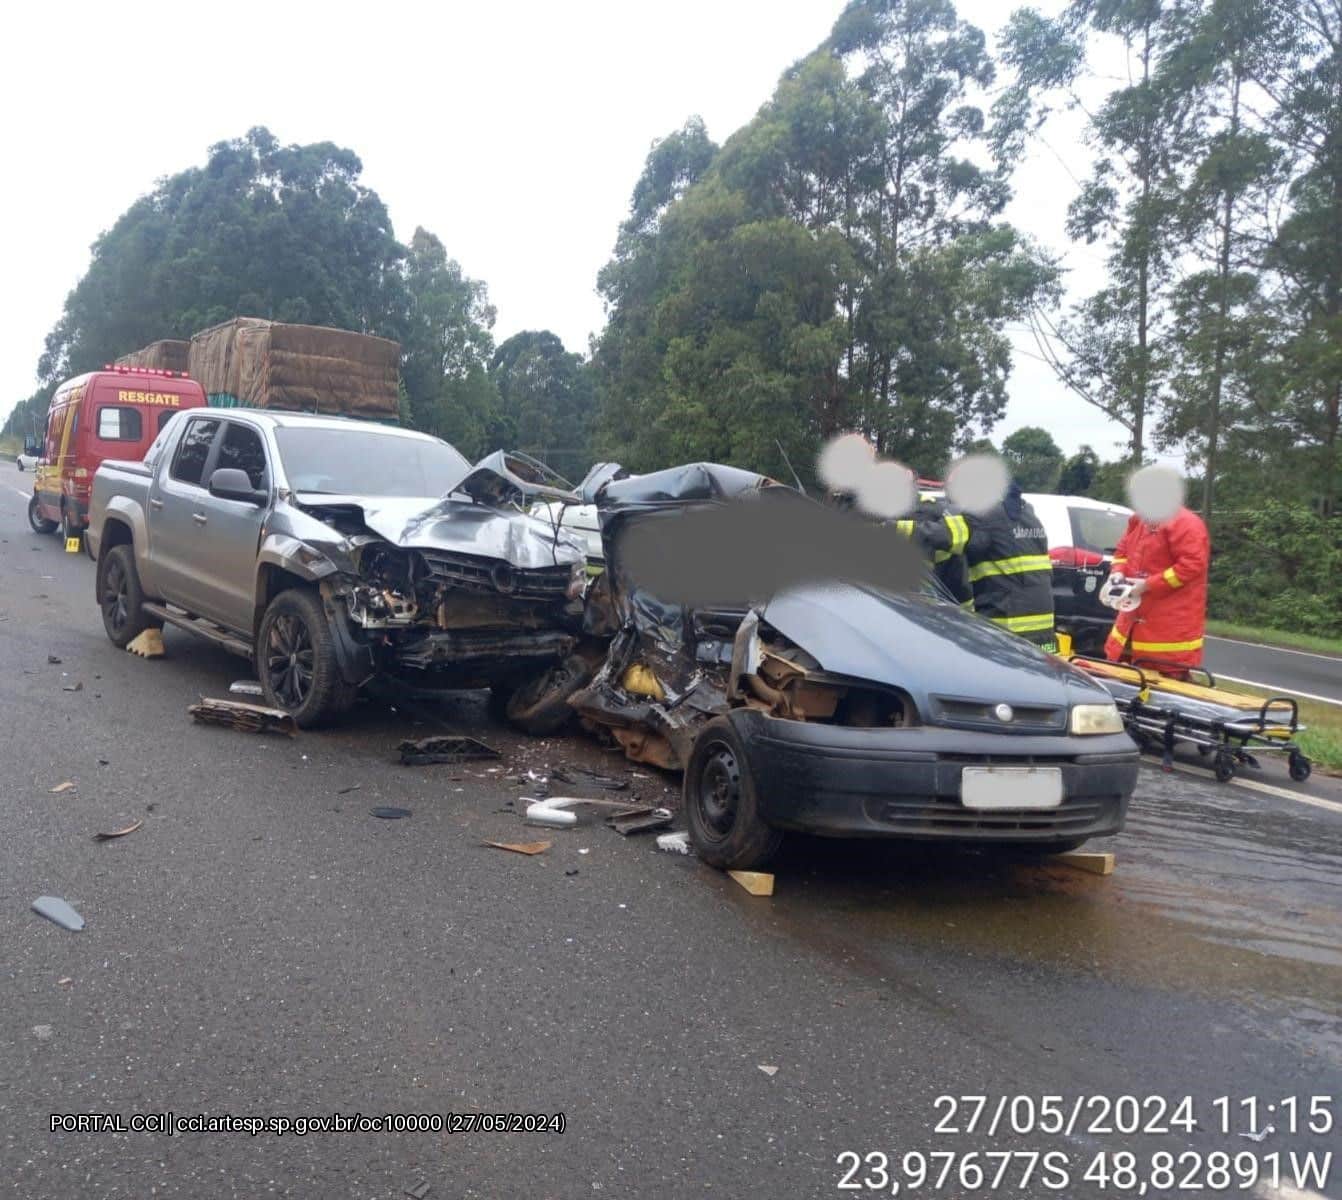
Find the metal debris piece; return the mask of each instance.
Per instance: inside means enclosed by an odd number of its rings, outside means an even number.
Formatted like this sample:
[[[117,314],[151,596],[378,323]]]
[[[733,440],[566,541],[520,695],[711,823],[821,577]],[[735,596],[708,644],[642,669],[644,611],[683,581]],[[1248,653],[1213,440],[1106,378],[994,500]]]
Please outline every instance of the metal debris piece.
[[[645,832],[665,827],[671,823],[673,816],[669,809],[646,806],[642,810],[625,815],[609,817],[607,822],[614,830],[624,836]]]
[[[552,769],[551,776],[553,780],[579,786],[598,788],[611,791],[626,790],[629,785],[628,780],[601,774],[581,767],[567,766],[560,766]]]
[[[100,842],[120,838],[134,832],[143,825],[143,820],[141,819],[124,828],[118,830],[105,832],[98,832],[93,835],[93,840]]]
[[[425,1180],[420,1180],[419,1182],[403,1189],[405,1195],[412,1198],[412,1200],[423,1200],[429,1191],[431,1186],[429,1182]]]
[[[758,1064],[758,1069],[762,1072],[771,1077],[775,1075],[779,1069],[776,1065],[762,1064]]]
[[[78,692],[83,690],[83,681],[79,681],[73,684],[63,685],[62,690],[68,692]]]
[[[264,692],[261,684],[255,681],[239,680],[230,684],[229,690],[231,694],[251,696],[263,696]]]
[[[553,843],[549,841],[539,841],[523,843],[507,843],[492,841],[485,841],[484,846],[513,852],[525,855],[532,856],[540,854],[551,848]]]
[[[161,630],[150,628],[143,631],[126,646],[126,651],[143,658],[155,658],[165,656],[165,651]]]
[[[336,794],[341,795],[347,794],[361,789],[361,784],[354,784],[338,789]]]
[[[39,896],[31,905],[33,911],[70,931],[79,931],[84,928],[85,922],[81,915],[64,899],[52,896]]]
[[[188,708],[188,712],[199,722],[223,725],[249,732],[273,732],[286,734],[291,737],[297,735],[298,729],[292,715],[282,710],[247,703],[208,698],[202,698],[200,702]]]
[[[389,820],[405,818],[412,816],[412,810],[394,806],[379,806],[370,810],[371,815],[383,819]]]
[[[50,794],[64,793],[75,789],[76,785],[73,781],[67,780],[49,789]]]
[[[688,855],[691,851],[688,838],[688,832],[684,831],[662,834],[656,838],[656,845],[659,850]]]
[[[502,757],[500,752],[475,738],[463,735],[438,735],[415,740],[407,740],[399,744],[400,762],[405,765],[422,765],[444,763],[454,764],[470,760],[496,760]]]
[[[58,665],[62,663],[62,659],[58,656],[54,654],[48,654],[47,659],[48,664],[54,665]]]

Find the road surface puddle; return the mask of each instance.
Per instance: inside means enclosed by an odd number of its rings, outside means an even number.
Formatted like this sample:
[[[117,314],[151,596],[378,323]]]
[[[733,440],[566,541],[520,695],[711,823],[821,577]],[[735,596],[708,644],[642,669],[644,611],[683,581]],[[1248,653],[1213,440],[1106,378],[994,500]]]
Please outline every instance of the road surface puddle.
[[[1253,1004],[1285,1004],[1309,1036],[1331,1042],[1342,1061],[1342,820],[1255,793],[1144,770],[1125,834],[1093,844],[1116,855],[1116,872],[1105,878],[1046,862],[1005,861],[991,855],[884,844],[795,839],[781,863],[772,924],[817,947],[841,945],[840,955],[858,969],[868,949],[876,960],[890,946],[911,946],[967,956],[991,956],[1177,990],[1212,991]]]

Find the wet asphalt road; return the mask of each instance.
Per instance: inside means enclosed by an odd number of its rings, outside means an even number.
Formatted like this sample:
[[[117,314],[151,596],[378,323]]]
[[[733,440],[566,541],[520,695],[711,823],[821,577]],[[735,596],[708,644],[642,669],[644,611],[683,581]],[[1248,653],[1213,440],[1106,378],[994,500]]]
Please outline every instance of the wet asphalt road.
[[[1206,665],[1219,677],[1276,689],[1292,694],[1327,700],[1342,706],[1342,658],[1274,647],[1261,646],[1230,639],[1207,637],[1206,642]]]
[[[478,696],[463,694],[410,715],[366,702],[340,731],[288,740],[192,725],[185,706],[245,675],[242,662],[169,630],[168,658],[146,663],[107,643],[92,598],[92,564],[27,531],[16,487],[0,488],[0,823],[0,1188],[17,1197],[395,1197],[425,1181],[431,1197],[826,1196],[892,1194],[890,1188],[839,1191],[841,1152],[1036,1151],[1068,1155],[1067,1186],[1018,1185],[1018,1167],[992,1191],[958,1182],[898,1195],[1108,1196],[1079,1177],[1098,1152],[1338,1152],[1339,1137],[1276,1132],[1255,1143],[1240,1112],[1224,1133],[1214,1098],[1328,1095],[1342,1124],[1342,809],[1145,770],[1128,831],[1103,845],[1119,858],[1114,876],[875,846],[796,842],[779,865],[776,896],[754,899],[718,872],[599,827],[543,832],[519,823],[514,773],[570,761],[625,772],[620,760],[579,741],[530,741],[490,725]],[[563,1112],[566,1133],[51,1134],[49,1114],[165,1112],[222,1116]],[[934,1133],[940,1095],[1193,1098],[1199,1130],[1129,1137],[1085,1128],[1104,1108],[1091,1106],[1071,1134]],[[396,741],[447,727],[476,733],[505,751],[499,769],[395,766]],[[28,911],[44,892],[71,900],[89,924],[71,934]],[[553,841],[534,859],[481,847],[485,839]],[[410,807],[411,819],[384,823],[368,814],[379,803]],[[138,832],[103,845],[90,835],[140,819]],[[670,779],[630,776],[635,791],[659,798]],[[1342,1162],[1334,1162],[1320,1194],[1342,1197]]]

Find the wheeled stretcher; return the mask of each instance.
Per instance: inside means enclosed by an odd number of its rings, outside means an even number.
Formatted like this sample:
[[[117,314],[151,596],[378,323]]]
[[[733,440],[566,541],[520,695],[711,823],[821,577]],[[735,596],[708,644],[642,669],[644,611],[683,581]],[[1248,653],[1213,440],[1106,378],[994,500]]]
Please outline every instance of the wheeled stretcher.
[[[1264,701],[1220,689],[1211,673],[1201,668],[1187,668],[1187,678],[1175,679],[1147,664],[1114,662],[1072,654],[1067,661],[1095,677],[1110,692],[1119,708],[1129,733],[1146,752],[1160,752],[1165,769],[1172,768],[1174,747],[1180,744],[1191,744],[1203,755],[1214,755],[1213,770],[1221,783],[1233,777],[1240,764],[1256,768],[1260,765],[1252,750],[1287,755],[1290,778],[1301,782],[1309,777],[1313,765],[1294,740],[1301,728],[1296,700],[1288,697],[1270,697]]]

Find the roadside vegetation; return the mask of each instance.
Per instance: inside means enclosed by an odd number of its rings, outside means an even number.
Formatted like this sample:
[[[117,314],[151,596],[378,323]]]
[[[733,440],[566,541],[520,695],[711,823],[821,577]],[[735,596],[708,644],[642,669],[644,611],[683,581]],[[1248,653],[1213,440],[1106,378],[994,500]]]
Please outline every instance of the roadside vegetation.
[[[988,32],[960,19],[951,0],[852,0],[824,42],[789,68],[751,121],[717,141],[697,116],[653,143],[598,282],[607,321],[580,355],[541,329],[495,344],[487,282],[468,278],[448,250],[471,232],[418,229],[401,242],[355,151],[328,142],[286,146],[264,126],[210,147],[207,162],[163,179],[101,236],[36,365],[40,386],[9,415],[6,434],[40,427],[56,384],[158,338],[181,337],[238,314],[359,329],[402,344],[402,421],[450,439],[469,456],[503,444],[531,452],[572,477],[594,458],[617,458],[638,471],[704,458],[810,482],[817,449],[835,431],[855,429],[926,476],[940,477],[952,455],[984,448],[1005,410],[1015,352],[1045,360],[1077,406],[1098,408],[1122,428],[1125,443],[1111,462],[1090,446],[1065,459],[1046,429],[1016,430],[1000,448],[1029,486],[1121,501],[1126,472],[1155,452],[1183,453],[1192,470],[1191,495],[1214,533],[1212,616],[1239,624],[1342,638],[1342,368],[1342,8],[1312,0],[1068,1],[1054,17],[1022,7]],[[1059,262],[1004,219],[1020,163],[1050,112],[1082,110],[1093,161],[1077,182],[1063,233],[1107,265],[1103,288],[1065,300]]]
[[[1337,655],[1342,660],[1342,638],[1332,638],[1308,635],[1285,630],[1238,624],[1233,622],[1211,619],[1207,623],[1207,635],[1315,653]],[[1338,669],[1342,669],[1341,661]]]

